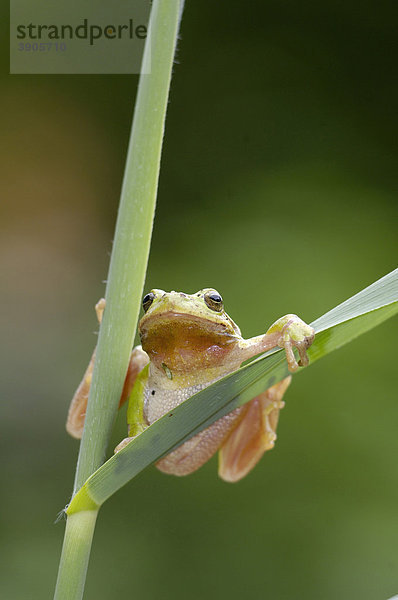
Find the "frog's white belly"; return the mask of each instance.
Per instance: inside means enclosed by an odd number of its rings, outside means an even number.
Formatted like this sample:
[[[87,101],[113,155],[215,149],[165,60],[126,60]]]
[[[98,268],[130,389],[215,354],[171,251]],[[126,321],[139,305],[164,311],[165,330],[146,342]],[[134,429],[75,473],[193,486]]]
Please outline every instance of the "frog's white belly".
[[[176,390],[168,389],[163,389],[148,385],[145,386],[144,395],[144,417],[148,424],[151,424],[165,414],[180,404],[191,396],[200,391],[209,385],[209,383],[203,383],[184,388],[180,388]]]
[[[209,427],[186,442],[158,462],[156,466],[164,472],[176,475],[186,475],[194,471],[204,464],[218,449],[225,440],[235,425],[239,422],[244,407],[240,407],[217,421]],[[172,409],[194,394],[211,384],[205,383],[175,390],[155,389],[151,386],[147,385],[144,392],[144,416],[146,421],[151,424]]]

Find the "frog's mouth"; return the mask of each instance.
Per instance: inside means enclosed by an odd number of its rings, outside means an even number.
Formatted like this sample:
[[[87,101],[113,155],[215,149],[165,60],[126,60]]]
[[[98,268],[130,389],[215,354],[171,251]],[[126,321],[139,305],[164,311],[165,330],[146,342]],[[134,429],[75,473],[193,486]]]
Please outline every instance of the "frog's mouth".
[[[159,366],[167,365],[171,371],[186,372],[190,370],[218,366],[232,349],[237,341],[236,336],[228,329],[228,323],[216,322],[191,315],[170,311],[157,315],[152,315],[147,319],[143,318],[140,325],[140,336],[143,349],[148,353],[152,362]]]

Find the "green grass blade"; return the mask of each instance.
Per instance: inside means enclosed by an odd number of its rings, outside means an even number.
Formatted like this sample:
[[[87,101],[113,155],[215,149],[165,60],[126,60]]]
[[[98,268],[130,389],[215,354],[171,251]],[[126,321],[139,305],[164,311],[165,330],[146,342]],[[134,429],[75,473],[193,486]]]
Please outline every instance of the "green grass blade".
[[[345,320],[351,319],[394,302],[398,300],[398,269],[396,269],[353,296],[326,313],[311,324],[318,333],[324,329],[329,328]]]
[[[89,475],[103,463],[126,372],[137,323],[149,251],[159,173],[161,149],[174,54],[183,4],[183,0],[153,0],[148,35],[145,46],[142,71],[151,75],[141,75],[140,78],[120,203],[106,291],[106,308],[101,326],[83,436],[81,443],[75,481],[75,490],[80,488]],[[83,593],[92,539],[98,507],[87,494],[85,504],[86,510],[68,517],[54,600],[81,600]]]
[[[63,548],[59,568],[59,573],[66,575],[58,579],[55,600],[80,600],[83,596],[85,582],[92,542],[98,511],[94,510],[85,510],[68,517],[66,527]],[[71,564],[76,566],[76,568],[71,568]]]
[[[128,152],[106,290],[106,308],[100,329],[92,382],[85,423],[80,449],[75,481],[75,490],[80,488],[84,482],[103,462],[115,418],[136,329],[149,253],[159,173],[161,151],[172,68],[182,3],[178,0],[169,0],[165,2],[153,2],[149,31],[143,59],[143,72],[151,75],[142,75],[140,79]]]
[[[83,510],[94,503],[99,506],[120,488],[147,466],[227,413],[248,401],[256,395],[285,377],[288,373],[284,352],[275,349],[213,384],[192,397],[157,421],[122,450],[111,458],[97,471],[92,475],[73,499],[67,510],[68,515]],[[392,316],[398,312],[398,269],[397,269],[316,320],[313,324],[317,332],[315,340],[309,351],[310,364],[338,348]]]

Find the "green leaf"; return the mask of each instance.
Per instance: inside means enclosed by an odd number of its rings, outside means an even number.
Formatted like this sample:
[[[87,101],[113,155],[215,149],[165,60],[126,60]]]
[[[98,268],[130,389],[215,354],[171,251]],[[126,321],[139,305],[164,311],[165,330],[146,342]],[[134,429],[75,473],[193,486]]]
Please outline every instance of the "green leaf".
[[[75,490],[103,463],[122,390],[139,314],[150,246],[160,166],[161,152],[173,62],[183,2],[179,0],[153,3],[147,41],[144,54],[142,72],[151,74],[141,76],[139,84],[122,188],[106,290],[106,307],[100,328],[91,387],[76,473]]]
[[[196,394],[161,418],[110,459],[90,477],[72,500],[66,512],[70,514],[96,506],[100,505],[147,466],[160,458],[197,433],[288,375],[284,351],[277,349],[267,353]],[[392,272],[333,309],[312,323],[316,333],[315,341],[308,352],[311,364],[392,316],[398,312],[398,269]]]
[[[174,55],[183,5],[183,0],[153,0],[143,60],[143,73],[140,78],[123,184],[106,291],[106,308],[100,329],[92,382],[75,478],[75,489],[80,488],[89,475],[102,464],[106,451],[123,385],[138,317],[148,258],[159,174],[161,151]],[[82,600],[92,539],[98,507],[89,494],[81,490],[80,495],[86,510],[74,514],[67,522],[54,599],[59,600]]]

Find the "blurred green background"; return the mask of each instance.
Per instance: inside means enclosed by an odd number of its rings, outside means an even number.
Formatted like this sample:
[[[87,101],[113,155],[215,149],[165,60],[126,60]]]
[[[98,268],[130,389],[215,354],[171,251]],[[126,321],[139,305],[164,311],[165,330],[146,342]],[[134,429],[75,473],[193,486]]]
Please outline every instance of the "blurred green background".
[[[187,0],[168,114],[157,210],[146,286],[188,291],[214,285],[223,295],[227,309],[247,337],[261,333],[280,315],[293,311],[310,321],[396,267],[397,210],[395,189],[397,88],[394,84],[396,53],[393,2],[271,1],[200,2]],[[229,485],[217,479],[215,459],[188,478],[171,478],[150,467],[103,506],[95,535],[85,598],[196,599],[203,598],[341,599],[385,600],[398,592],[398,523],[396,321],[389,321],[294,378],[281,416],[276,446],[241,484]],[[65,434],[64,423],[69,402],[95,344],[94,302],[103,294],[137,82],[136,76],[8,76],[7,7],[4,3],[1,93],[1,253],[2,290],[1,425],[2,463],[0,597],[8,600],[52,597],[64,526],[53,522],[70,495],[79,444]],[[112,447],[125,435],[125,413],[119,415]]]

